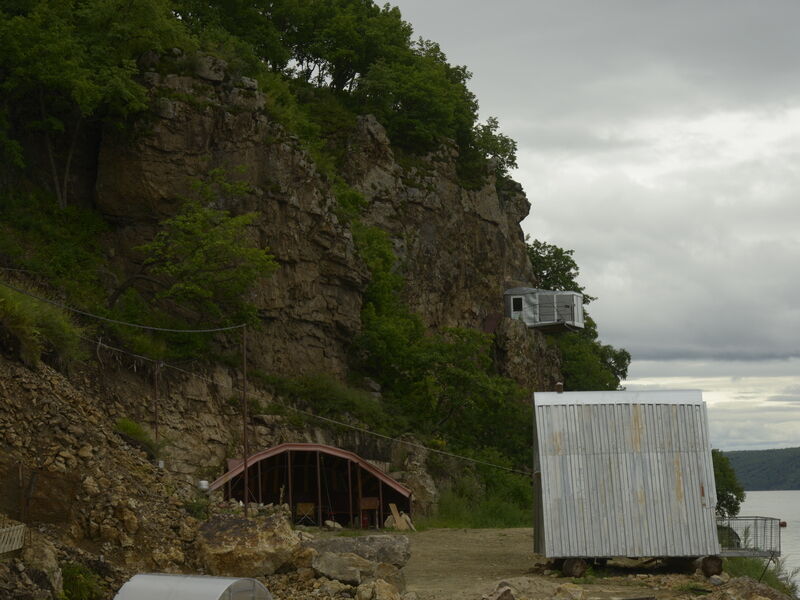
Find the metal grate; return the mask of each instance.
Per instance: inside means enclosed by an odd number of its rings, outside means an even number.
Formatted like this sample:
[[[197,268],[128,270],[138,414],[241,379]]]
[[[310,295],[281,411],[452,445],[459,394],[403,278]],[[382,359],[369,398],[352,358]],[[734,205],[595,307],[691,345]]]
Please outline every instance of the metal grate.
[[[10,521],[0,518],[0,554],[10,552],[24,547],[26,526],[22,524],[12,525]]]
[[[779,556],[781,551],[780,538],[780,522],[778,518],[764,517],[731,517],[717,519],[717,528],[721,549],[721,555],[731,557],[739,556],[756,557],[770,557]]]

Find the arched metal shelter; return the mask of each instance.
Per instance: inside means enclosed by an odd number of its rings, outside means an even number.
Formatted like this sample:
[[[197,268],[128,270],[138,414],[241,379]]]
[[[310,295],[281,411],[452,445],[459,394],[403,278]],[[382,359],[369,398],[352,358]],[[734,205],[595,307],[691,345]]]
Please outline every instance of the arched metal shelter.
[[[272,594],[256,579],[184,575],[160,574],[140,574],[133,577],[123,585],[115,597],[115,600],[273,600]]]
[[[368,527],[380,527],[391,513],[390,504],[394,504],[397,510],[411,514],[412,491],[366,460],[351,452],[327,445],[306,443],[285,443],[251,455],[248,459],[248,493],[250,502],[269,503],[289,503],[295,522],[319,525],[325,520],[335,521],[345,526]],[[226,499],[244,500],[244,468],[241,460],[232,461],[230,470],[212,483],[209,490],[222,489]]]

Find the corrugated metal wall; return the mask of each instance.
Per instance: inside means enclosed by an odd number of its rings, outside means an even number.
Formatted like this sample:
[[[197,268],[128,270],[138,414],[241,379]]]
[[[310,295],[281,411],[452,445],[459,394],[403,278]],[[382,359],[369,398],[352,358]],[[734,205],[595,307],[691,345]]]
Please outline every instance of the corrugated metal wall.
[[[716,501],[706,410],[699,391],[663,392],[607,392],[537,393],[535,399],[537,457],[541,472],[542,497],[535,507],[541,514],[535,519],[544,525],[535,533],[536,551],[549,557],[676,556],[700,556],[720,553],[714,513]]]

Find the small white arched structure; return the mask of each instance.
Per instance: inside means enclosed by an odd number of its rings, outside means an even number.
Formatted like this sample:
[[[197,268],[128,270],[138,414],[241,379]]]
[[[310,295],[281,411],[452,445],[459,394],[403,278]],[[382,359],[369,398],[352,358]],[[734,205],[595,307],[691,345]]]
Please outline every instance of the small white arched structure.
[[[133,577],[123,585],[115,597],[115,600],[273,600],[272,595],[262,584],[254,579],[187,575],[157,574],[140,574]]]

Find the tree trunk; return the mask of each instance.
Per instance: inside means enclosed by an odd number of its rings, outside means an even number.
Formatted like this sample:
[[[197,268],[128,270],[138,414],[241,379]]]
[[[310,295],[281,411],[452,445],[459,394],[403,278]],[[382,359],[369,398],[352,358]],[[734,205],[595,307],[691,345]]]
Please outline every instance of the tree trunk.
[[[63,177],[63,184],[61,189],[62,193],[63,209],[68,203],[68,192],[69,176],[71,168],[71,164],[75,149],[82,120],[82,115],[79,114],[75,127],[66,160]]]
[[[52,144],[49,134],[45,129],[44,134],[45,147],[51,169],[51,174],[55,193],[59,207],[63,209],[67,206],[62,193],[59,181]],[[41,118],[44,123],[47,117],[45,109],[43,91],[39,89],[39,99]]]

